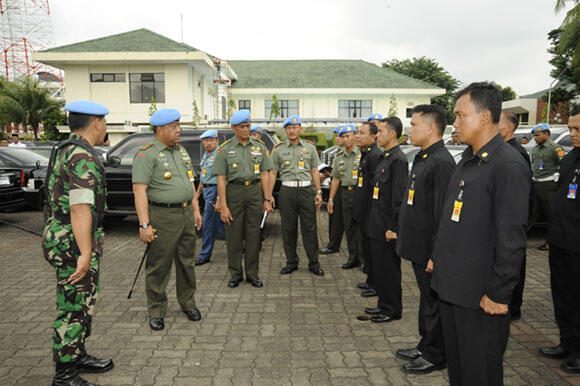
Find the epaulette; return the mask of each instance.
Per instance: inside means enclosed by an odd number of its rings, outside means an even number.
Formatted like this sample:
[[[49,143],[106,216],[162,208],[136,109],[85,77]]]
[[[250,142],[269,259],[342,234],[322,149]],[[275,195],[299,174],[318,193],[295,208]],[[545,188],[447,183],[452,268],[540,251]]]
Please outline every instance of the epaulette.
[[[344,152],[344,150],[339,150],[341,151],[337,152],[336,156],[337,154],[337,156],[343,154]]]
[[[313,142],[313,141],[306,139],[305,140],[305,141],[315,146],[317,145]]]
[[[152,146],[153,146],[152,142],[151,144],[148,144],[141,147],[140,150],[146,150]]]
[[[231,138],[223,142],[220,146],[221,147],[225,145],[231,141]]]
[[[259,142],[265,146],[265,144],[261,139],[253,138],[255,140]]]
[[[277,148],[279,146],[283,144],[283,142],[279,142],[279,143],[273,146],[273,148]]]

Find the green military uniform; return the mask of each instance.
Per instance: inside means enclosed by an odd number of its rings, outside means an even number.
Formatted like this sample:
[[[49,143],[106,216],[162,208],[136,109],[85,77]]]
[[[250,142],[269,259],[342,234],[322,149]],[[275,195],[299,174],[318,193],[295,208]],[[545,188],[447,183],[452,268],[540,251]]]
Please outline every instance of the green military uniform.
[[[532,167],[535,195],[531,215],[529,222],[530,227],[536,223],[542,212],[544,213],[548,222],[549,222],[552,216],[552,207],[556,195],[558,176],[561,160],[565,154],[564,150],[549,139],[547,141],[534,147],[532,151]]]
[[[102,217],[105,207],[105,191],[103,170],[98,158],[79,145],[70,144],[58,149],[54,157],[55,162],[52,172],[49,173],[47,189],[49,193],[48,202],[50,216],[44,228],[43,237],[43,249],[45,258],[55,269],[57,278],[56,301],[58,315],[53,325],[53,356],[56,363],[67,363],[76,361],[85,351],[84,346],[85,339],[90,335],[92,317],[98,293],[99,261],[102,255],[104,234],[102,226]],[[75,284],[70,284],[67,280],[76,270],[80,252],[73,233],[70,218],[70,206],[79,204],[89,204],[93,215],[92,230],[92,251],[89,270],[84,278]],[[80,141],[90,148],[89,143],[77,134],[71,134],[71,140]]]
[[[214,174],[226,177],[226,195],[227,205],[233,219],[229,225],[226,224],[226,233],[228,256],[228,266],[232,280],[243,279],[242,262],[242,255],[245,240],[245,259],[244,266],[247,280],[258,279],[260,236],[260,224],[262,216],[263,200],[262,190],[260,186],[261,172],[271,170],[271,161],[267,149],[262,141],[250,138],[244,147],[235,136],[229,140],[223,143],[217,153],[213,168]]]
[[[152,243],[146,262],[146,291],[149,317],[163,318],[167,309],[167,296],[165,291],[174,259],[176,267],[176,286],[178,302],[185,312],[196,308],[195,298],[196,282],[194,266],[196,237],[194,214],[190,205],[194,195],[194,173],[189,155],[184,147],[178,144],[172,148],[164,146],[156,137],[152,144],[142,147],[135,156],[132,169],[132,182],[148,185],[147,192],[150,225],[156,230],[157,239]]]
[[[333,162],[332,178],[337,178],[341,181],[339,189],[341,192],[340,200],[344,230],[346,234],[349,256],[346,264],[362,264],[363,260],[362,253],[362,245],[360,245],[360,229],[357,222],[352,217],[354,203],[356,186],[358,182],[358,171],[361,157],[361,153],[359,148],[355,146],[350,153],[345,149],[338,152]]]
[[[344,232],[344,225],[342,213],[342,208],[341,193],[342,189],[338,189],[335,195],[334,200],[334,210],[333,214],[329,214],[329,222],[328,226],[329,230],[329,241],[327,245],[327,249],[334,251],[339,251],[342,239]],[[344,150],[342,146],[339,151]]]
[[[313,144],[301,138],[296,145],[287,140],[276,145],[272,152],[272,159],[273,169],[279,172],[280,179],[282,183],[279,194],[279,206],[282,224],[282,235],[288,268],[298,268],[298,258],[296,250],[297,244],[298,218],[299,216],[303,242],[309,261],[309,268],[311,269],[319,267],[318,257],[319,247],[317,233],[316,210],[314,202],[316,192],[312,184],[312,169],[317,169],[320,162],[316,148]]]

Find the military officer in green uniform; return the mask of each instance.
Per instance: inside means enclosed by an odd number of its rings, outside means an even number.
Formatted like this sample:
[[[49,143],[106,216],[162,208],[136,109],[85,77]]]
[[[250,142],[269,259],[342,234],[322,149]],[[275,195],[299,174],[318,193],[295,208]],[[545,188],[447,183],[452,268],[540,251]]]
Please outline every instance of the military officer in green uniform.
[[[195,299],[196,281],[194,268],[195,260],[196,228],[200,230],[202,221],[198,201],[193,199],[195,194],[194,173],[191,160],[186,149],[178,143],[180,132],[180,113],[174,109],[160,109],[151,116],[150,120],[155,136],[152,143],[139,149],[133,161],[132,174],[133,189],[137,214],[139,221],[139,232],[141,241],[151,244],[145,267],[146,275],[146,290],[150,328],[155,331],[164,329],[164,319],[167,309],[167,300],[166,289],[173,261],[176,266],[176,289],[178,301],[183,311],[191,321],[201,320],[201,314],[196,305]]]
[[[298,269],[298,258],[296,250],[298,231],[298,218],[299,216],[303,242],[309,261],[308,270],[316,275],[323,276],[324,272],[320,267],[318,260],[319,248],[317,233],[316,210],[322,203],[322,193],[320,189],[320,175],[318,171],[319,159],[316,148],[312,143],[300,138],[302,129],[300,117],[295,115],[287,118],[283,124],[287,139],[275,146],[272,152],[272,159],[273,169],[270,175],[270,192],[273,191],[277,175],[280,174],[281,184],[278,205],[281,213],[283,244],[286,256],[286,266],[281,270],[280,274],[289,274]]]
[[[561,160],[565,154],[564,150],[559,146],[550,140],[550,126],[546,123],[542,123],[537,125],[532,129],[532,133],[537,144],[532,151],[532,169],[535,194],[531,217],[529,223],[530,228],[536,223],[543,212],[549,225],[552,215],[552,208],[556,193],[559,176],[559,171]],[[549,249],[546,242],[538,248],[543,251]]]
[[[220,217],[226,225],[226,232],[228,256],[228,265],[231,278],[228,285],[231,289],[237,287],[243,279],[242,260],[242,254],[245,254],[244,265],[246,280],[256,287],[264,287],[258,275],[260,240],[260,225],[263,213],[272,211],[272,198],[270,193],[269,172],[272,168],[268,151],[263,142],[250,137],[250,111],[243,109],[233,114],[230,120],[230,124],[235,134],[231,139],[223,143],[216,156],[213,167],[213,171],[218,177],[218,189]]]
[[[104,170],[92,146],[102,144],[107,131],[105,117],[109,112],[105,106],[89,101],[74,101],[64,107],[69,112],[68,121],[71,132],[70,139],[59,144],[52,152],[47,173],[48,211],[49,217],[44,229],[42,244],[45,258],[56,270],[56,303],[58,315],[53,325],[53,357],[56,363],[56,370],[52,385],[92,385],[80,377],[79,373],[109,372],[114,366],[112,359],[98,359],[88,354],[85,349],[85,339],[90,335],[92,318],[98,292],[99,262],[103,252],[103,218],[105,207],[105,193]]]
[[[360,231],[358,224],[353,217],[353,211],[356,186],[358,182],[358,171],[361,158],[361,153],[359,148],[355,146],[355,141],[356,127],[353,125],[345,125],[340,133],[343,143],[344,149],[338,152],[333,162],[332,179],[328,204],[328,210],[331,215],[334,211],[334,199],[338,190],[341,189],[341,199],[343,222],[346,235],[349,255],[347,262],[341,267],[344,269],[351,269],[361,265],[363,261]]]

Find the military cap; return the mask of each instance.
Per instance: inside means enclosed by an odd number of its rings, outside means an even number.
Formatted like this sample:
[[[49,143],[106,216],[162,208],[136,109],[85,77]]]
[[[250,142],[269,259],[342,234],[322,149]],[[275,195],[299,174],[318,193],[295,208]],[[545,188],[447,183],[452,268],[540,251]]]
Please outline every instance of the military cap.
[[[341,125],[342,126],[337,126],[333,131],[334,134],[340,134],[341,129],[342,131],[343,126]]]
[[[252,125],[251,128],[250,132],[255,133],[261,133],[262,131],[262,127],[259,125]]]
[[[218,134],[217,130],[212,129],[204,131],[200,136],[200,139],[209,138],[218,138]]]
[[[370,116],[369,116],[367,120],[368,121],[370,122],[372,120],[379,120],[383,119],[383,118],[382,114],[374,114]]]
[[[250,115],[250,111],[246,109],[242,109],[233,114],[230,120],[230,125],[235,126],[233,125],[237,125],[248,122],[251,122]]]
[[[180,119],[181,115],[176,109],[160,109],[153,114],[150,119],[150,124],[157,127],[167,125]]]
[[[64,110],[73,113],[83,114],[87,115],[102,116],[106,115],[110,112],[105,106],[98,103],[87,100],[76,100],[68,103],[64,108]]]
[[[341,136],[345,134],[350,132],[355,133],[357,132],[355,125],[351,124],[347,124],[349,125],[344,125],[339,134],[339,136]]]
[[[547,123],[541,123],[537,125],[532,129],[531,133],[534,134],[539,132],[548,131],[550,130],[550,125]]]
[[[296,125],[301,124],[301,120],[299,116],[298,115],[294,115],[289,117],[284,121],[283,126],[284,128],[289,125]]]

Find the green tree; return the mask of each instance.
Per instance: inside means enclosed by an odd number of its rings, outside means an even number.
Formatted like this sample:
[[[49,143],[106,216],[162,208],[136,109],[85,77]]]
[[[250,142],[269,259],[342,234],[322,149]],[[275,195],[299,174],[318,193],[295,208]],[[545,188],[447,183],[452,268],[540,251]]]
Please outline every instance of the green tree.
[[[397,116],[398,112],[398,107],[397,100],[394,94],[391,94],[389,101],[389,110],[387,116]]]
[[[454,118],[453,111],[455,101],[453,93],[459,86],[459,81],[452,76],[440,65],[433,59],[429,58],[423,57],[402,60],[392,59],[382,64],[383,67],[414,78],[424,81],[442,88],[446,90],[445,94],[431,99],[431,103],[439,105],[445,108],[447,112],[447,117],[449,122],[453,122]]]
[[[562,32],[561,28],[552,30],[548,33],[548,37],[550,44],[548,51],[553,57],[548,61],[554,68],[549,74],[555,79],[565,80],[575,86],[576,93],[580,92],[580,65],[573,65],[573,61],[574,49],[569,48],[564,51],[559,49],[560,45]]]
[[[509,86],[503,87],[501,85],[497,84],[497,85],[502,93],[503,101],[507,101],[512,100],[516,98],[516,94],[514,90]]]
[[[199,124],[202,118],[197,105],[196,101],[194,100],[192,104],[193,108],[192,121],[192,125],[193,127],[197,127]]]
[[[30,126],[33,130],[35,140],[38,140],[38,128],[45,117],[56,109],[61,109],[61,104],[52,99],[50,94],[50,90],[39,85],[40,81],[27,77],[15,82],[3,82],[3,86],[0,90],[0,114],[3,120],[24,125],[26,127]]]
[[[59,109],[55,109],[46,115],[42,123],[43,125],[44,137],[48,140],[54,140],[59,141],[67,138],[69,134],[65,133],[60,133],[57,128],[58,125],[67,125],[67,118],[63,111]]]
[[[228,120],[231,118],[235,111],[237,107],[235,102],[234,100],[230,98],[228,102],[227,109],[227,114]]]
[[[279,117],[281,113],[280,104],[278,99],[276,95],[272,95],[273,103],[271,104],[270,111],[269,120],[272,121],[273,116],[275,119]]]
[[[560,40],[557,46],[557,51],[561,54],[569,53],[572,60],[571,62],[571,66],[576,67],[576,72],[580,66],[580,0],[556,0],[555,9],[556,14],[563,11],[568,3],[575,4],[567,13],[559,29],[561,30]]]
[[[148,111],[148,116],[151,117],[158,109],[156,105],[156,99],[153,95],[151,98],[151,102]]]

